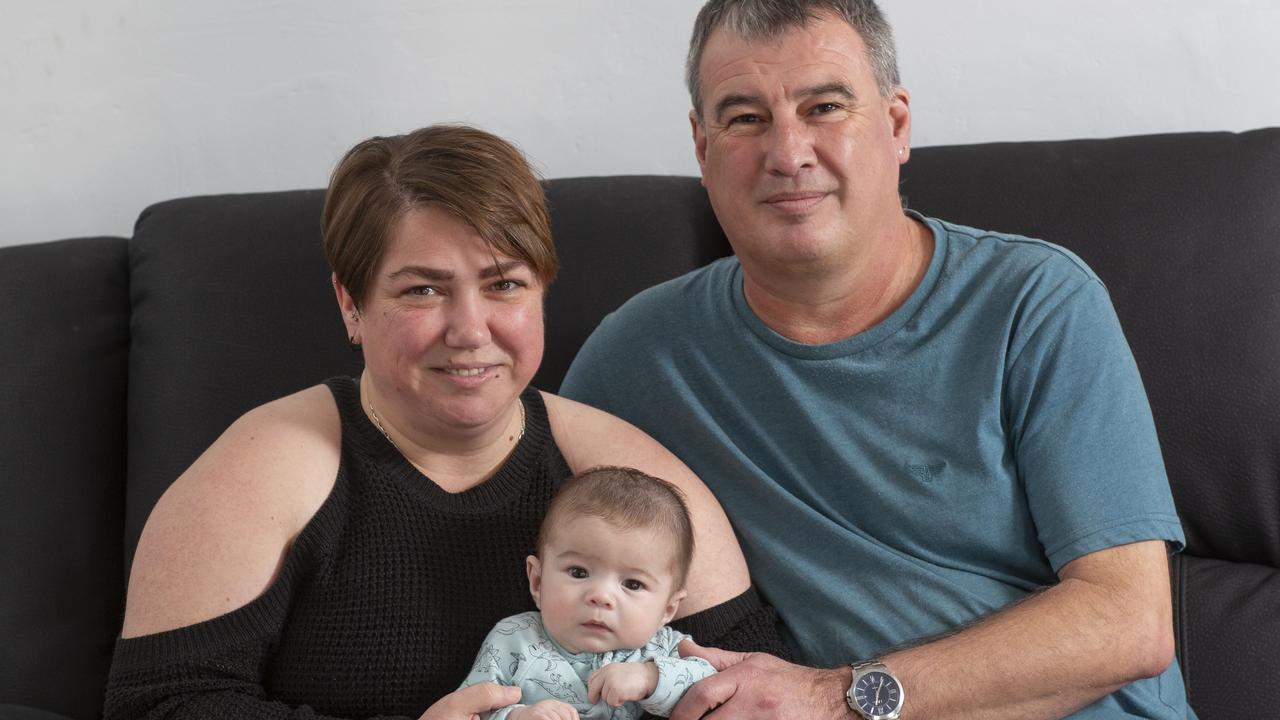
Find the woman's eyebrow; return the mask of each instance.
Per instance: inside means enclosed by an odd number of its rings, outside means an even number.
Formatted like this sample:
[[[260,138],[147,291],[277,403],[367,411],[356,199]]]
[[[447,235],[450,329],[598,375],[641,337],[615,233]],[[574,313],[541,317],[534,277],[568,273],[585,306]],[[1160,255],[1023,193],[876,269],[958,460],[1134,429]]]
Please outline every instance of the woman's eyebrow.
[[[452,271],[424,266],[418,265],[407,265],[389,274],[387,279],[396,280],[406,276],[415,276],[424,279],[434,281],[444,281],[454,279],[455,275]]]

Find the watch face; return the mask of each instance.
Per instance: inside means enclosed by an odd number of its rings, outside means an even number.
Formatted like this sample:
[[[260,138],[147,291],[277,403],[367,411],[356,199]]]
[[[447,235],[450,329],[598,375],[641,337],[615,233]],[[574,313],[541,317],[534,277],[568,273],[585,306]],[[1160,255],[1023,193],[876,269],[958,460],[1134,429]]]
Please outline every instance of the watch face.
[[[860,710],[866,715],[873,717],[889,716],[900,708],[902,700],[901,688],[893,677],[883,672],[871,671],[861,676],[851,691],[854,700]]]

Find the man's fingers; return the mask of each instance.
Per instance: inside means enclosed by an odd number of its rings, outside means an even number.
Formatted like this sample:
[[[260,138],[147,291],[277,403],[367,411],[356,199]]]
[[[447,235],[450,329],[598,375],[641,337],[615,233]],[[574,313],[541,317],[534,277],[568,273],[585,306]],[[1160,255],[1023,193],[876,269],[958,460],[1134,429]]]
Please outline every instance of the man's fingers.
[[[677,704],[670,716],[670,720],[698,720],[706,713],[728,701],[736,692],[738,683],[733,679],[718,674],[706,678],[694,684]]]
[[[745,653],[722,650],[717,648],[705,647],[700,646],[690,639],[686,639],[679,644],[678,651],[682,657],[694,656],[707,660],[718,672],[741,662],[749,657],[751,653]]]

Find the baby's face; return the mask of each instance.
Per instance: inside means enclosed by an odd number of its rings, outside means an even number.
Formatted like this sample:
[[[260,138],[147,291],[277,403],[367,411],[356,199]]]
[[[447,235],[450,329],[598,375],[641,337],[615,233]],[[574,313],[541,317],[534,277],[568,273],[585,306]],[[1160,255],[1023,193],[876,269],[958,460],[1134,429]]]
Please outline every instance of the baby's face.
[[[674,587],[672,568],[676,550],[675,540],[650,529],[620,529],[596,517],[574,517],[553,530],[539,557],[529,556],[528,566],[531,594],[542,613],[544,625],[553,638],[571,652],[597,652],[642,647],[658,629],[673,617],[685,591]]]

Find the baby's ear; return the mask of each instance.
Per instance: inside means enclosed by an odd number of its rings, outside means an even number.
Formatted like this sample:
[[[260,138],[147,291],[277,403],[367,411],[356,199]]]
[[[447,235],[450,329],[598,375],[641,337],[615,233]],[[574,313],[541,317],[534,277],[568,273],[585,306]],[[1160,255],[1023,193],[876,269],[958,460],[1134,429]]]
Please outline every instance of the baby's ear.
[[[526,562],[526,568],[529,581],[529,589],[536,606],[540,609],[541,566],[539,558],[534,555],[528,555]]]
[[[663,626],[671,621],[674,617],[678,609],[680,603],[687,595],[687,591],[683,589],[674,592],[666,606],[662,622]]]

